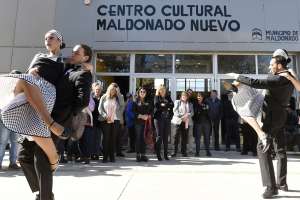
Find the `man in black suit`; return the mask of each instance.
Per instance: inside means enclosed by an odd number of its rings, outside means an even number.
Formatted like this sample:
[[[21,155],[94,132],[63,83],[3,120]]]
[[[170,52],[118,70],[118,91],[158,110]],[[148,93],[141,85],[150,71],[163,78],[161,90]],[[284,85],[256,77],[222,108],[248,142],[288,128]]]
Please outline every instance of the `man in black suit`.
[[[245,84],[254,88],[262,89],[266,89],[266,94],[264,99],[262,119],[263,124],[262,129],[267,135],[267,144],[263,146],[262,141],[258,141],[257,149],[263,185],[266,189],[262,196],[265,198],[272,198],[273,196],[278,194],[278,189],[287,191],[288,187],[286,182],[287,170],[287,157],[285,147],[284,126],[287,119],[287,108],[289,104],[289,100],[293,92],[293,86],[291,82],[283,76],[279,76],[280,73],[287,73],[287,64],[291,61],[285,49],[278,49],[273,54],[273,56],[270,62],[270,70],[272,74],[267,77],[267,79],[254,79],[239,75],[236,77],[238,82]],[[275,175],[271,156],[271,152],[268,148],[272,142],[274,146],[274,149],[278,159],[277,168],[277,184],[276,186]]]
[[[92,50],[86,45],[81,44],[75,46],[71,57],[67,62],[64,75],[61,78],[56,88],[56,101],[51,116],[57,122],[64,125],[67,120],[88,105],[89,101],[92,80],[92,76],[90,70],[86,68],[90,65],[81,65],[84,63],[90,63],[92,56]],[[34,192],[38,192],[35,200],[54,200],[54,196],[52,192],[53,181],[53,177],[48,158],[42,149],[33,141],[29,141],[25,139],[22,144],[22,148],[20,151],[20,161],[26,178],[33,193]]]

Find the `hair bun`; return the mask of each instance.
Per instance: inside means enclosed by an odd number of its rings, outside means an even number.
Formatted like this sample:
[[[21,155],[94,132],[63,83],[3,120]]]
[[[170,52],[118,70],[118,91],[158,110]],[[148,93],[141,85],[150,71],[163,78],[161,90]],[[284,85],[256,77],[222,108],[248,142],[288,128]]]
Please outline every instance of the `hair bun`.
[[[64,49],[66,46],[66,45],[63,41],[60,47],[60,49]]]

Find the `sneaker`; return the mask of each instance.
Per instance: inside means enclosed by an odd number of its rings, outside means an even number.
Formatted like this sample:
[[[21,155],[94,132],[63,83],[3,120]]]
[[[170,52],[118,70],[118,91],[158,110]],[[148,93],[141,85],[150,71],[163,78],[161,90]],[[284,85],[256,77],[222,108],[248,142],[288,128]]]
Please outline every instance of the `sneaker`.
[[[15,163],[11,164],[8,166],[8,169],[13,170],[18,170],[22,168],[20,167]]]
[[[265,199],[269,199],[275,197],[273,196],[278,194],[278,191],[277,187],[270,187],[268,185],[265,191],[262,195],[263,198]]]

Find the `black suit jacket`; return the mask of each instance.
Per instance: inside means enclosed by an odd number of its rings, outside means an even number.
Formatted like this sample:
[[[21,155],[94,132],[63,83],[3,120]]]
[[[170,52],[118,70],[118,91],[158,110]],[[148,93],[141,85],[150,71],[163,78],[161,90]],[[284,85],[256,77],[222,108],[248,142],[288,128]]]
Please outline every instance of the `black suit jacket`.
[[[88,105],[90,96],[92,80],[92,76],[90,71],[81,70],[80,66],[68,65],[67,64],[64,75],[58,82],[56,86],[56,101],[53,110],[51,114],[55,121],[62,124],[67,121],[70,116],[75,115]]]
[[[270,75],[265,79],[254,79],[247,77],[243,76],[239,76],[237,80],[242,83],[257,89],[267,89],[266,93],[263,106],[263,112],[262,119],[263,125],[262,129],[267,133],[271,133],[276,130],[283,128],[287,118],[287,106],[288,108],[290,98],[293,92],[294,87],[290,81],[284,77],[277,75]]]

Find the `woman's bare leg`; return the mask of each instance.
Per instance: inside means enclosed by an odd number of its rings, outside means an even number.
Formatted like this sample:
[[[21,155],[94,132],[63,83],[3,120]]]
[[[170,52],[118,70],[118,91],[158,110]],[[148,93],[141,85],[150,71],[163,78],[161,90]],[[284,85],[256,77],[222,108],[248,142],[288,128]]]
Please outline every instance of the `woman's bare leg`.
[[[15,95],[24,92],[25,95],[29,103],[37,112],[45,123],[49,126],[51,125],[51,130],[54,134],[59,135],[63,132],[64,128],[58,124],[56,123],[52,124],[53,120],[45,105],[44,100],[38,87],[36,86],[31,85],[25,81],[20,79],[17,83],[14,91]],[[53,138],[48,138],[36,137],[32,136],[33,140],[41,147],[46,154],[51,164],[57,163],[58,157],[57,150],[52,139]],[[54,169],[58,166],[52,165],[51,166],[52,169]]]
[[[37,144],[37,145],[41,147],[41,148],[46,154],[51,165],[51,169],[54,170],[58,167],[58,161],[59,157],[57,151],[57,150],[53,141],[52,138],[44,138],[40,137],[32,136],[32,138]]]
[[[263,140],[266,138],[266,134],[265,133],[261,128],[256,119],[252,117],[242,117],[242,119],[246,121],[255,131],[260,139]]]

